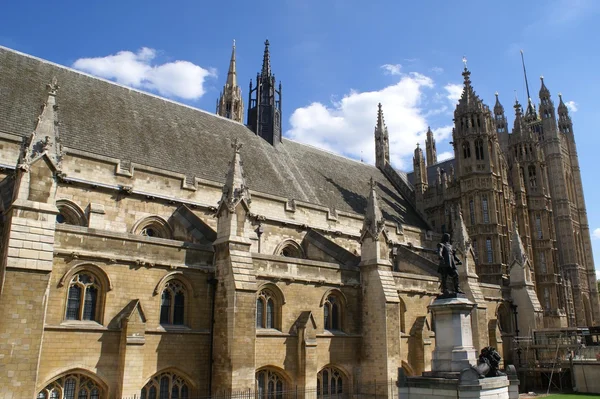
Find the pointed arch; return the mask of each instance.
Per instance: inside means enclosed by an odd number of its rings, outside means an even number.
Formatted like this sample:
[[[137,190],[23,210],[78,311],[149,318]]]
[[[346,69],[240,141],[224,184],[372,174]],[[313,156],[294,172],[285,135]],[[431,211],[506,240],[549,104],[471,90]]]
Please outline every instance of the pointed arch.
[[[183,271],[174,271],[168,273],[161,278],[155,287],[153,292],[153,296],[155,296],[162,292],[167,283],[171,280],[176,279],[181,281],[185,285],[186,289],[193,297],[197,297],[194,291],[193,286],[184,274]]]
[[[82,262],[74,265],[65,272],[59,281],[57,287],[62,287],[72,279],[73,275],[80,271],[84,270],[88,270],[95,274],[100,280],[102,284],[105,291],[110,291],[114,288],[111,280],[108,274],[99,266],[93,263],[87,262]]]
[[[157,397],[169,399],[185,397],[192,397],[197,389],[197,386],[192,378],[186,373],[175,367],[171,367],[160,370],[145,380],[144,384],[140,391],[140,397],[143,398],[153,397]]]
[[[273,254],[286,257],[306,259],[306,255],[303,248],[295,241],[291,239],[286,239],[277,246]]]
[[[344,294],[338,289],[334,288],[327,290],[321,300],[321,306],[323,309],[323,329],[330,331],[344,331],[345,321],[345,311],[347,303],[347,300]]]
[[[286,371],[279,367],[270,365],[266,365],[256,370],[255,374],[256,394],[257,392],[256,399],[267,399],[280,397],[282,393],[290,389],[292,385],[292,380],[286,372]]]
[[[131,231],[133,234],[166,239],[172,239],[173,235],[173,232],[171,227],[166,220],[159,216],[151,216],[144,218],[135,223]]]
[[[85,213],[81,207],[73,201],[65,199],[60,199],[56,201],[56,206],[58,209],[59,213],[56,217],[56,222],[59,224],[66,224],[80,226],[88,226],[88,222]]]
[[[65,385],[74,390],[74,397],[79,397],[80,393],[87,391],[91,397],[101,399],[107,399],[111,393],[109,390],[109,386],[102,378],[92,371],[85,368],[71,368],[56,375],[42,384],[38,384],[36,391],[37,394],[36,398],[43,399],[49,399],[54,398],[53,392],[63,393]],[[92,392],[99,396],[91,396]]]
[[[340,367],[330,364],[323,367],[317,374],[317,398],[330,397],[338,397],[342,395],[347,396],[351,391],[349,374]]]
[[[282,312],[283,304],[285,304],[285,298],[282,291],[277,285],[270,282],[265,282],[258,287],[256,301],[256,329],[273,329],[282,330]]]

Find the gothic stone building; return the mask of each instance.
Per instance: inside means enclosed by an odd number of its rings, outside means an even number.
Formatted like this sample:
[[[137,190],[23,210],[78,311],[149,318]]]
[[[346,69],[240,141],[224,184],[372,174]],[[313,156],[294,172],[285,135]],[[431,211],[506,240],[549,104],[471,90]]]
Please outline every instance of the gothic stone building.
[[[470,172],[447,181],[445,177],[425,191],[423,183],[410,184],[406,175],[393,169],[389,161],[389,145],[381,108],[376,128],[377,166],[371,166],[281,137],[281,90],[272,74],[267,42],[261,71],[250,90],[246,126],[242,122],[244,105],[236,79],[234,50],[227,81],[215,115],[102,80],[5,48],[0,48],[0,206],[2,211],[0,261],[0,396],[4,398],[113,398],[130,397],[179,399],[245,390],[270,398],[275,391],[299,389],[320,396],[358,392],[390,396],[399,366],[414,376],[430,368],[436,328],[427,307],[440,290],[435,249],[445,222],[465,263],[459,272],[463,288],[476,306],[471,318],[475,347],[498,346],[510,362],[512,338],[518,326],[522,332],[545,326],[546,319],[563,323],[563,302],[551,303],[551,309],[543,310],[537,298],[541,286],[569,292],[569,298],[588,298],[587,313],[574,312],[577,324],[598,322],[597,293],[587,283],[591,257],[576,155],[551,165],[574,175],[576,205],[549,199],[572,197],[565,191],[543,191],[548,179],[539,170],[536,196],[523,181],[513,183],[489,110],[478,101],[468,81],[456,117],[455,145],[459,154],[464,141],[473,140],[472,157],[458,160],[457,170]],[[563,138],[571,126],[568,116],[561,116],[561,132],[545,130],[546,147],[536,147],[536,161],[550,172],[553,150],[561,157],[574,154],[574,143]],[[565,235],[559,224],[576,225],[586,251],[583,260],[567,246],[564,256],[555,256],[554,247]],[[480,219],[482,182],[490,189],[488,222],[476,226],[468,216],[469,198],[477,198],[476,216]],[[498,262],[480,262],[484,235],[493,236]],[[542,239],[526,230],[538,213],[551,237]],[[509,135],[508,149],[534,139],[526,134],[526,120],[519,136]],[[538,273],[539,248],[547,248],[546,267],[555,274]],[[494,163],[474,162],[477,151]],[[451,209],[452,220],[441,222],[446,209]],[[481,151],[474,143],[480,138],[487,144]],[[419,163],[421,177],[428,173],[423,162]],[[527,171],[531,162],[519,164]]]

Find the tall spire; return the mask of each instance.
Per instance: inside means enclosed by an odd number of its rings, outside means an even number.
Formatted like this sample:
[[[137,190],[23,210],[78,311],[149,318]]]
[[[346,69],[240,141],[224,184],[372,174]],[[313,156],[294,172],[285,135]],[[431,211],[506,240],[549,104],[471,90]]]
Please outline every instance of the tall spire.
[[[462,93],[455,111],[455,116],[465,112],[482,111],[486,108],[481,100],[475,92],[472,86],[470,77],[471,73],[466,66],[466,59],[463,58],[465,65],[464,69],[462,73],[464,80],[464,85]]]
[[[539,92],[539,96],[541,99],[548,98],[550,97],[550,93],[548,89],[545,84],[543,76],[540,76],[541,84],[540,90]]]
[[[515,117],[513,130],[512,132],[514,136],[515,137],[523,132],[524,128],[522,117],[522,107],[520,103],[519,104],[518,99],[515,99],[514,110],[515,108]]]
[[[228,73],[227,81],[227,85],[232,87],[237,86],[236,65],[236,44],[234,39],[233,41],[232,52],[230,62]]]
[[[282,118],[281,111],[282,91],[281,82],[277,88],[274,74],[271,71],[269,48],[269,41],[265,40],[265,45],[262,68],[261,72],[257,74],[256,86],[252,87],[252,81],[250,82],[249,103],[247,125],[253,132],[270,143],[275,146],[282,142],[281,123]]]
[[[430,127],[428,125],[428,129],[426,135],[426,151],[427,165],[429,166],[437,163],[437,155],[436,144],[433,133]]]
[[[242,97],[241,88],[237,85],[236,66],[236,45],[234,39],[227,80],[217,102],[216,114],[228,118],[241,123],[243,122],[243,116],[244,106]]]
[[[497,115],[503,115],[504,113],[504,109],[502,105],[499,100],[499,93],[497,92],[495,92],[495,99],[494,114]]]
[[[559,116],[564,116],[568,117],[569,115],[568,107],[566,105],[563,101],[562,94],[560,93],[558,93],[559,98],[559,102],[558,109]]]
[[[270,56],[269,51],[269,40],[267,39],[264,44],[265,44],[265,48],[264,51],[262,68],[261,75],[264,77],[269,77],[271,74]]]
[[[382,170],[388,162],[389,164],[389,137],[387,128],[385,125],[384,117],[381,103],[379,103],[378,106],[377,122],[374,134],[375,138],[376,156],[376,166]]]

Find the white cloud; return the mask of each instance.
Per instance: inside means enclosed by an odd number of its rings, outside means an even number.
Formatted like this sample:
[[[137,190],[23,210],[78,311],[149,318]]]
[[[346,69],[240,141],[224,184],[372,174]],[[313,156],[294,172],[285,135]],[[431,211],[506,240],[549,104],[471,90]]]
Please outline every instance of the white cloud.
[[[449,83],[443,87],[445,89],[447,93],[446,98],[452,102],[452,104],[457,104],[462,94],[463,89],[463,85],[461,84],[457,84]]]
[[[454,157],[454,153],[449,151],[447,151],[437,154],[437,160],[438,162],[442,162],[448,159],[450,159]]]
[[[386,71],[386,74],[393,75],[400,75],[401,73],[401,64],[385,64],[380,67]]]
[[[430,69],[432,73],[440,74],[444,72],[444,68],[435,66]]]
[[[569,111],[573,112],[577,112],[578,110],[577,103],[573,101],[566,101],[565,104],[569,110]]]
[[[73,63],[73,67],[100,77],[113,80],[119,83],[137,88],[141,88],[155,91],[162,95],[169,97],[177,97],[188,100],[199,99],[204,93],[204,83],[206,78],[216,76],[215,69],[206,69],[187,61],[175,61],[157,65],[152,63],[156,56],[156,50],[144,47],[136,53],[129,51],[121,51],[115,54],[103,57],[87,58],[78,59]]]
[[[386,125],[390,136],[390,158],[395,167],[404,170],[412,169],[412,156],[417,142],[423,143],[427,129],[426,110],[422,108],[426,90],[433,88],[434,84],[431,78],[418,73],[402,74],[397,83],[376,91],[360,92],[352,90],[339,101],[326,104],[316,102],[304,107],[296,109],[290,118],[291,129],[285,133],[289,138],[358,159],[362,156],[365,162],[374,163],[375,154],[373,133],[376,122],[377,104],[382,103]],[[451,126],[435,129],[434,134],[437,140],[447,139],[451,133]]]
[[[600,239],[600,228],[597,228],[593,230],[592,235],[592,239]]]

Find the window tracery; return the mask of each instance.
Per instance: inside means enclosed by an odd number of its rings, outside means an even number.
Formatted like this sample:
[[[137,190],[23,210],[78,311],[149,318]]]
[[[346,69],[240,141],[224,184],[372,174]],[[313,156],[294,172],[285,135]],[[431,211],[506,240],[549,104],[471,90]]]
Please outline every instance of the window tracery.
[[[341,327],[342,315],[341,302],[337,295],[331,293],[326,299],[323,306],[324,308],[324,328],[327,330],[338,331],[342,329]]]
[[[82,374],[70,374],[57,378],[40,391],[36,397],[36,399],[103,399],[105,398],[103,390],[93,379]]]
[[[344,380],[343,375],[337,368],[331,367],[326,367],[319,372],[317,376],[317,398],[336,397],[340,395],[344,394]]]
[[[186,380],[182,377],[172,372],[163,372],[151,378],[146,385],[142,388],[140,396],[141,399],[188,399],[190,396],[190,389]]]
[[[257,297],[257,301],[256,324],[257,328],[277,328],[277,324],[276,321],[278,316],[277,313],[276,299],[271,291],[267,289],[262,289]]]
[[[99,321],[98,306],[101,293],[101,286],[96,276],[86,271],[82,271],[74,275],[69,285],[66,311],[65,318],[68,320],[84,320]]]
[[[257,371],[256,376],[256,387],[257,399],[283,399],[286,386],[285,382],[281,375],[275,371],[268,369]]]
[[[160,324],[175,325],[185,325],[185,310],[186,290],[184,285],[179,280],[170,280],[165,286],[161,295],[160,318]]]

